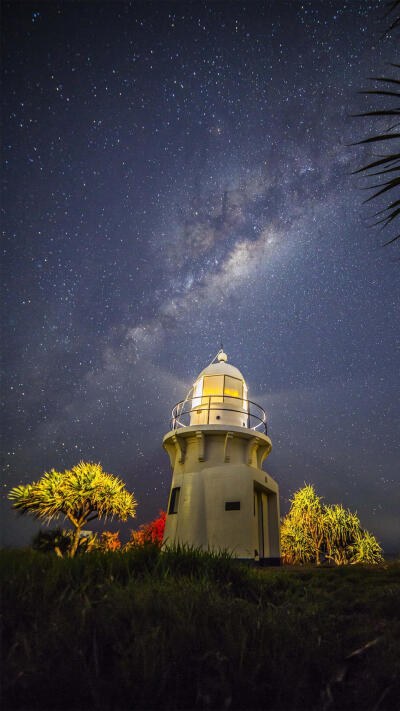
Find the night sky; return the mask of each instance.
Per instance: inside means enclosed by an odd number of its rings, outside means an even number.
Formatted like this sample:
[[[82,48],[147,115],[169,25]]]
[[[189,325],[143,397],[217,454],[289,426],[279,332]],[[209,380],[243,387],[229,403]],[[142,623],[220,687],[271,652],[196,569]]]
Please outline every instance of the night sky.
[[[138,498],[138,517],[126,525],[105,525],[126,537],[130,528],[156,516],[167,503],[172,472],[161,439],[169,429],[169,413],[223,344],[231,363],[241,370],[249,385],[249,397],[266,408],[273,449],[264,466],[280,485],[282,512],[287,511],[291,494],[306,482],[314,484],[327,503],[341,503],[357,511],[363,523],[390,552],[400,549],[398,418],[398,246],[380,247],[392,234],[367,227],[372,208],[362,206],[364,182],[349,174],[373,156],[373,148],[350,147],[351,143],[373,133],[376,125],[350,115],[377,105],[359,90],[373,88],[367,77],[388,75],[395,59],[395,35],[382,36],[386,3],[350,0],[232,2],[13,2],[3,4],[3,132],[5,189],[3,195],[3,324],[4,542],[8,545],[27,544],[38,524],[16,517],[5,499],[9,487],[38,479],[49,467],[63,470],[82,459],[100,461],[106,470],[121,477]]]

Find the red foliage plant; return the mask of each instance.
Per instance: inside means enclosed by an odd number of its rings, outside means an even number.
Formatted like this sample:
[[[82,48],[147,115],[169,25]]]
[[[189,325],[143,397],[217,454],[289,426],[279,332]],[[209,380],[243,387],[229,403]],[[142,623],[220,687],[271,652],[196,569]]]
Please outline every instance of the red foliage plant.
[[[121,543],[119,539],[119,531],[115,533],[108,531],[104,531],[101,535],[100,539],[99,544],[100,549],[104,551],[111,551],[113,552],[121,548]]]
[[[158,518],[149,523],[142,524],[137,531],[131,530],[131,539],[127,545],[129,547],[133,545],[143,545],[147,543],[151,543],[156,544],[161,547],[164,533],[166,515],[166,511],[160,511]]]

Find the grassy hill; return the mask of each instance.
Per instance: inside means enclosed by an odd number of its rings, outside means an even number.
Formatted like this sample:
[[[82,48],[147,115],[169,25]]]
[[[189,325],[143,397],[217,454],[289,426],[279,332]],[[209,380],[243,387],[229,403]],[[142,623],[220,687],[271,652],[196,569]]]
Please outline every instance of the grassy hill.
[[[249,569],[227,558],[190,551],[173,551],[162,554],[154,547],[122,553],[88,554],[72,560],[26,551],[2,551],[0,557],[3,586],[3,701],[5,709],[132,711],[136,709],[226,709],[290,711],[393,711],[400,708],[400,564],[395,562],[379,567]]]

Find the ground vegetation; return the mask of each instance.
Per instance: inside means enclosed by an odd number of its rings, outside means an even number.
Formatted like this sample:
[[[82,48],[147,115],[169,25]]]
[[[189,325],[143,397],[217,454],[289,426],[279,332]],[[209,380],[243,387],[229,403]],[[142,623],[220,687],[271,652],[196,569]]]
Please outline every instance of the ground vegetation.
[[[2,620],[4,709],[33,711],[85,709],[101,711],[164,710],[311,711],[395,711],[400,695],[400,563],[375,566],[303,567],[289,566],[279,569],[250,569],[223,555],[219,556],[188,549],[172,549],[162,552],[158,546],[149,544],[125,552],[99,553],[62,559],[32,551],[3,551],[0,556],[0,570],[3,580],[3,613]]]

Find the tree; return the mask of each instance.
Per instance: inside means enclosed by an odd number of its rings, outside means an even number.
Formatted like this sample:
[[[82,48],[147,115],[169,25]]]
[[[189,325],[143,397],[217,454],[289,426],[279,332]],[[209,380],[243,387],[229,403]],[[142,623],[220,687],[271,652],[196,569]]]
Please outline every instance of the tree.
[[[352,563],[359,563],[374,564],[383,560],[382,555],[382,550],[375,538],[367,531],[363,529],[362,535],[357,534],[353,547],[353,556]]]
[[[147,543],[152,543],[161,547],[164,533],[166,517],[166,512],[160,510],[158,518],[149,523],[142,524],[137,531],[131,530],[131,540],[126,544],[125,549],[128,549],[134,546],[139,546],[144,545]]]
[[[281,531],[282,545],[287,554],[288,562],[309,562],[314,556],[318,566],[320,562],[320,555],[324,532],[323,527],[321,497],[317,496],[312,485],[307,485],[295,493],[291,503],[290,513],[283,522]]]
[[[323,511],[324,551],[326,559],[331,560],[338,565],[346,564],[352,558],[353,552],[353,546],[357,538],[361,531],[360,522],[356,514],[351,513],[349,510],[344,509],[342,505],[335,505],[333,506],[325,506]]]
[[[28,513],[39,519],[49,522],[62,516],[68,519],[74,527],[69,556],[74,557],[78,547],[82,529],[90,522],[96,519],[107,519],[115,516],[124,521],[135,514],[137,503],[133,495],[126,490],[125,485],[120,479],[103,471],[101,464],[81,461],[71,469],[62,473],[53,469],[45,473],[41,479],[31,484],[18,486],[10,491],[9,496],[15,510],[22,514]]]
[[[282,554],[284,562],[293,564],[298,563],[302,564],[315,562],[318,566],[322,561],[333,562],[337,565],[342,565],[360,563],[378,563],[383,561],[381,548],[376,540],[369,532],[362,528],[358,516],[340,505],[331,506],[322,504],[312,485],[308,485],[294,493],[289,513],[282,522],[281,531],[281,538]]]

